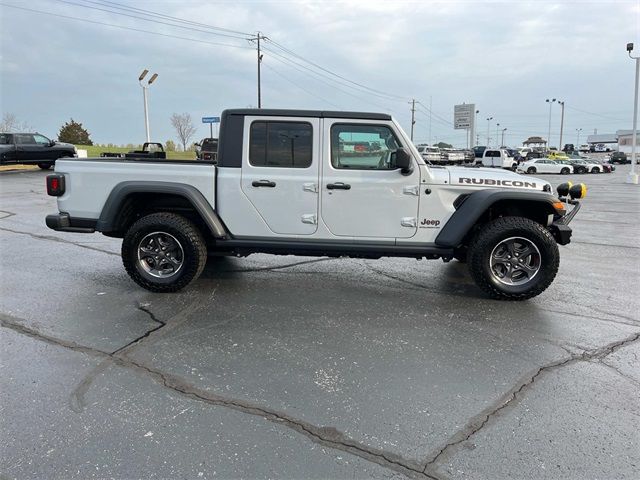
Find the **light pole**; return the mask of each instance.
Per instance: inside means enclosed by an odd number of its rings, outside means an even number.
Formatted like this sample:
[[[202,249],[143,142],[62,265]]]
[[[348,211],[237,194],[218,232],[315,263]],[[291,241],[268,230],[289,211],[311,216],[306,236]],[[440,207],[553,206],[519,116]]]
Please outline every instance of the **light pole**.
[[[501,146],[504,146],[504,138],[505,132],[507,129],[508,128],[503,128],[502,131],[502,135]]]
[[[150,134],[148,112],[148,96],[147,91],[150,85],[157,79],[158,75],[159,74],[155,73],[151,76],[146,85],[143,82],[144,79],[149,72],[146,68],[141,73],[139,77],[139,83],[143,90],[144,110],[145,121],[146,141],[150,143]]]
[[[476,139],[475,144],[477,146],[479,141],[479,137],[476,132],[477,132],[477,129],[478,113],[481,111],[477,110],[476,109],[475,114],[474,129],[473,134],[473,138],[475,138]]]
[[[637,132],[638,99],[640,76],[640,56],[632,56],[631,53],[634,48],[634,43],[628,43],[626,47],[629,57],[635,60],[636,64],[635,81],[634,106],[633,120],[632,139],[631,166],[630,172],[627,178],[627,183],[638,184],[638,175],[635,170],[636,160]]]
[[[582,128],[578,128],[577,130],[576,128],[577,136],[576,145],[576,149],[580,150],[579,149],[580,145],[579,138],[580,140],[580,133],[582,130]]]
[[[498,132],[500,125],[500,123],[497,123],[496,126],[496,131],[495,140],[496,144],[498,143],[497,138],[498,140]],[[501,147],[501,145],[496,145],[497,148]]]
[[[487,147],[489,147],[490,137],[490,122],[493,118],[494,117],[489,117],[485,120],[487,120]]]
[[[547,147],[547,151],[549,151],[550,147],[551,139],[550,141],[551,131],[551,118],[552,104],[557,101],[554,97],[553,99],[546,99],[546,102],[549,103],[549,115],[548,132]]]
[[[562,108],[561,109],[561,120],[560,135],[558,149],[562,149],[563,145],[562,144],[563,133],[564,115],[564,110],[565,102],[563,101],[558,101]]]

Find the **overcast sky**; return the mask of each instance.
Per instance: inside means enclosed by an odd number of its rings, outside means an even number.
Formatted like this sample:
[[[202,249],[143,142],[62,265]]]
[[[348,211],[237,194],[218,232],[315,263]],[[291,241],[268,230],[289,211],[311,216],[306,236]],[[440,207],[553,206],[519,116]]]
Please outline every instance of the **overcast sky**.
[[[506,131],[505,143],[518,146],[529,134],[547,137],[549,113],[547,97],[566,101],[564,143],[576,143],[576,129],[582,128],[581,144],[591,132],[608,133],[632,127],[634,65],[625,52],[626,42],[634,42],[640,55],[640,1],[557,2],[405,1],[273,1],[119,0],[115,3],[104,0],[1,0],[0,13],[0,111],[13,113],[42,133],[53,138],[70,116],[84,124],[95,143],[139,143],[144,141],[143,94],[136,78],[144,67],[160,75],[149,91],[151,135],[155,141],[177,140],[169,120],[172,113],[190,112],[198,128],[197,139],[208,136],[208,127],[200,123],[201,116],[218,115],[225,108],[257,106],[255,45],[240,37],[260,31],[266,36],[262,74],[263,107],[391,112],[409,132],[411,97],[419,101],[415,130],[416,142],[441,140],[465,147],[465,132],[452,129],[454,103],[476,103],[479,121],[480,144],[486,144],[488,117],[492,117],[490,137],[495,137],[497,121]],[[161,24],[175,21],[119,8],[120,4],[238,32],[221,37],[208,27],[183,24],[184,28]],[[559,142],[560,108],[553,105],[551,144]],[[427,110],[432,103],[431,129]],[[340,79],[312,64],[344,77]],[[142,19],[118,15],[116,10]]]

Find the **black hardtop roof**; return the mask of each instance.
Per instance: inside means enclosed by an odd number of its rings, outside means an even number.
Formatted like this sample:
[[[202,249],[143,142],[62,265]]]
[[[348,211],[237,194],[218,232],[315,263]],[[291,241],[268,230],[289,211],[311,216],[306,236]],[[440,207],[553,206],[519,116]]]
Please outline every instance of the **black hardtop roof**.
[[[309,110],[279,109],[227,109],[222,112],[222,117],[229,115],[256,116],[278,116],[295,117],[334,118],[355,119],[378,120],[388,121],[392,119],[391,115],[381,113],[361,112],[335,111]]]

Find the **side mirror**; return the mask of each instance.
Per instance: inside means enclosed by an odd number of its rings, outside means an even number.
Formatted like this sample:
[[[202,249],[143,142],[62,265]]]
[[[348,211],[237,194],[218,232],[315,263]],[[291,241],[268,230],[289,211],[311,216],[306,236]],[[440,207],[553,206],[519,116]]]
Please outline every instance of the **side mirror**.
[[[398,148],[395,153],[395,164],[397,168],[400,168],[403,175],[407,175],[411,174],[413,170],[412,165],[412,160],[411,156],[408,151],[404,148]]]
[[[56,143],[56,141],[52,139],[49,142],[49,146],[51,147],[55,145]]]

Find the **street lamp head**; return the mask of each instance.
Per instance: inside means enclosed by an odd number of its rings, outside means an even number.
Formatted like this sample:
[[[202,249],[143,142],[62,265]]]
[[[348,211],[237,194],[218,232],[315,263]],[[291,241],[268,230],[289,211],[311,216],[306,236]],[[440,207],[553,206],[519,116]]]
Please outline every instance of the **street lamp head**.
[[[154,73],[151,77],[148,82],[148,85],[150,85],[157,79],[158,75],[157,73]]]
[[[477,114],[481,111],[478,110],[477,109],[475,113]]]
[[[629,52],[629,54],[632,50],[633,52],[634,47],[634,43],[627,43],[626,48],[627,52]]]
[[[147,75],[148,71],[147,69],[144,69],[140,75],[139,77],[139,81],[142,81],[145,77]]]

